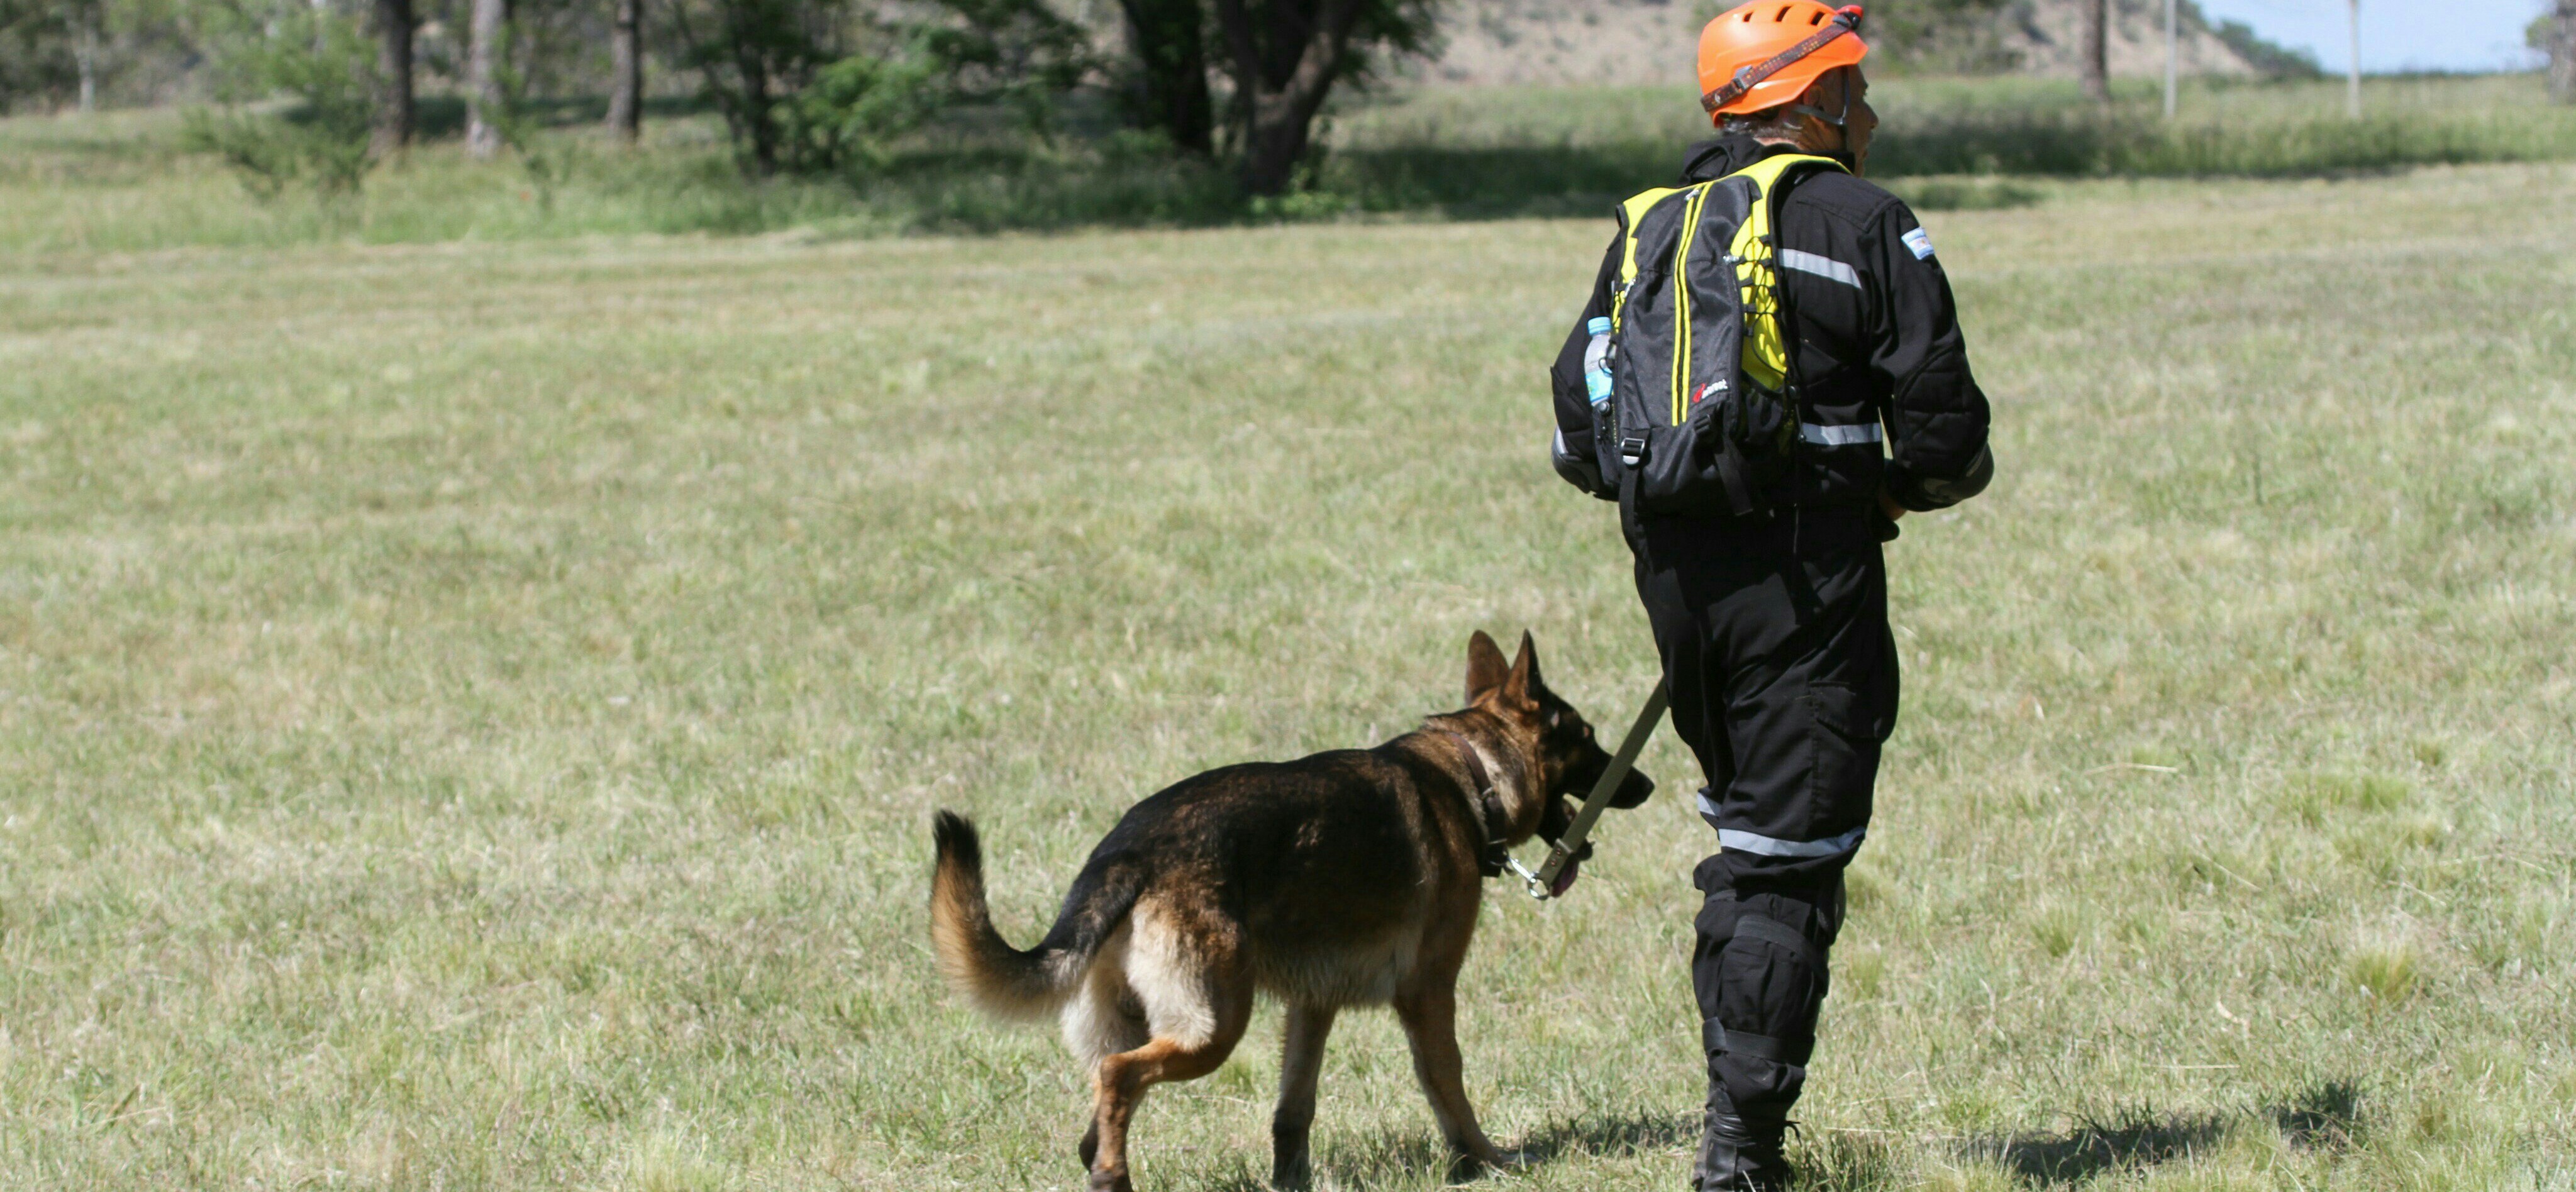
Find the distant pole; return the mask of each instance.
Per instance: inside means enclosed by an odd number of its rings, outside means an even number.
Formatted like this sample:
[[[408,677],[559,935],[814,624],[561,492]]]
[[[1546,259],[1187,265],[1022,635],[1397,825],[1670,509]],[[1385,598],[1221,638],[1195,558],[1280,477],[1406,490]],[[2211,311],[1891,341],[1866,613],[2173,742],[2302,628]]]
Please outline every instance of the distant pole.
[[[2576,0],[2558,0],[2555,7],[2554,36],[2551,40],[2550,83],[2552,95],[2561,103],[2576,103]]]
[[[2360,0],[2349,0],[2349,53],[2347,109],[2349,118],[2357,120],[2362,116],[2359,55],[2360,51],[2360,35],[2359,20]]]
[[[2164,99],[2164,115],[2167,120],[2174,119],[2177,109],[2178,71],[2178,0],[2165,0],[2165,29],[2167,44]]]

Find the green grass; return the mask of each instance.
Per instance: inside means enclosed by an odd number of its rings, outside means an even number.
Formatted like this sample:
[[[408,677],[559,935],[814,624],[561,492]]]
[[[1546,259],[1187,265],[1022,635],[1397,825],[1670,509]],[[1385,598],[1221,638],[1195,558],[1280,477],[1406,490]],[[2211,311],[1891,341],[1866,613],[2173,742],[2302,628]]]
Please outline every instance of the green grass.
[[[298,191],[275,203],[257,203],[210,157],[180,153],[174,112],[0,120],[0,252],[564,239],[597,235],[797,232],[831,239],[928,232],[1215,226],[1286,220],[1595,216],[1635,190],[1668,181],[1705,126],[1687,89],[1593,88],[1550,90],[1419,88],[1346,96],[1320,132],[1326,148],[1308,191],[1281,201],[1246,201],[1222,164],[1174,159],[1133,134],[1119,133],[1096,101],[1073,104],[1053,139],[1033,140],[972,112],[915,140],[882,167],[839,178],[745,182],[712,115],[677,106],[654,112],[642,152],[623,151],[597,138],[595,112],[572,100],[546,107],[542,150],[564,169],[561,185],[541,189],[515,161],[468,162],[456,140],[462,105],[433,102],[425,145],[374,173],[357,199],[325,203]],[[2152,88],[2128,82],[2107,118],[2059,82],[2014,78],[1893,78],[1872,90],[1887,119],[1870,168],[1923,211],[2016,208],[2046,201],[2056,180],[2105,176],[2336,176],[2435,165],[2576,158],[2576,109],[2547,106],[2537,76],[2370,80],[2367,120],[2345,120],[2337,86],[2192,83],[2175,122],[2160,120]]]
[[[331,201],[294,188],[275,202],[259,202],[213,157],[180,152],[177,112],[158,110],[0,121],[0,251],[143,251],[173,247],[268,247],[338,241],[394,243],[546,239],[643,233],[756,233],[797,226],[844,232],[892,230],[888,222],[853,204],[846,188],[826,183],[745,184],[731,164],[718,129],[702,117],[684,117],[654,124],[645,151],[630,153],[588,136],[559,135],[549,147],[568,155],[572,178],[553,195],[544,194],[516,161],[470,162],[455,142],[434,143],[375,170],[355,199]]]
[[[500,244],[31,250],[0,261],[0,821],[0,1187],[757,1189],[1073,1187],[1083,1081],[1046,1030],[987,1025],[939,989],[923,922],[932,807],[980,818],[1004,931],[1032,940],[1086,851],[1134,798],[1209,765],[1378,741],[1455,700],[1468,631],[1535,629],[1555,684],[1602,721],[1625,716],[1654,670],[1608,509],[1566,491],[1544,468],[1541,372],[1599,258],[1597,218],[848,241],[631,236]],[[2565,461],[2576,448],[2576,171],[2554,165],[2440,169],[2352,181],[2061,183],[2039,207],[1933,218],[1997,418],[1997,485],[1957,513],[1909,519],[1891,560],[1907,687],[1805,1106],[1800,1156],[1830,1188],[2564,1188],[2576,1175],[2576,798],[2576,528]],[[1680,1182],[1700,1088],[1685,956],[1705,827],[1672,795],[1606,821],[1584,883],[1556,905],[1495,891],[1464,980],[1468,1078],[1489,1129],[1546,1157],[1496,1188],[1664,1189]],[[1318,1169],[1338,1188],[1438,1188],[1443,1166],[1391,1021],[1361,1013],[1337,1034],[1323,1083]],[[1278,1028],[1271,1013],[1225,1071],[1152,1098],[1137,1130],[1140,1176],[1155,1189],[1247,1189],[1263,1167]],[[1669,735],[1643,761],[1672,793],[1693,781]]]

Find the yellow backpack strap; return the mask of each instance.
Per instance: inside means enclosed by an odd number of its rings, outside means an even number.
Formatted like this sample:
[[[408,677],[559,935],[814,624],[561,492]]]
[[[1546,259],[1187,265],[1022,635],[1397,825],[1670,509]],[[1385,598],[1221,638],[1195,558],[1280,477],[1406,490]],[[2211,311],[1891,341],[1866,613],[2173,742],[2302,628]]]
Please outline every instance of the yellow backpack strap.
[[[1620,276],[1611,314],[1614,335],[1622,324],[1627,294],[1639,273],[1638,250],[1638,226],[1648,210],[1667,197],[1678,192],[1676,188],[1660,188],[1642,192],[1626,200],[1620,207],[1623,247]]]
[[[1729,253],[1736,259],[1746,326],[1741,359],[1748,378],[1775,391],[1785,387],[1788,367],[1787,348],[1778,316],[1777,292],[1780,282],[1773,258],[1777,187],[1782,178],[1793,170],[1844,169],[1841,163],[1829,157],[1778,153],[1732,174],[1752,181],[1757,189],[1746,221],[1738,228]]]

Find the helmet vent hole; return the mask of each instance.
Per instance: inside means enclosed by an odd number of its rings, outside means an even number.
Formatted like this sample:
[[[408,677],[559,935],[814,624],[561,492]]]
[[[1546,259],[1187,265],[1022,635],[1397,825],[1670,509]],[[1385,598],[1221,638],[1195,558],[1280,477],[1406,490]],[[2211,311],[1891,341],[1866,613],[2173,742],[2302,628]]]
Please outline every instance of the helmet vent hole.
[[[1820,25],[1825,19],[1826,14],[1820,12],[1811,16],[1810,23],[1811,26]]]

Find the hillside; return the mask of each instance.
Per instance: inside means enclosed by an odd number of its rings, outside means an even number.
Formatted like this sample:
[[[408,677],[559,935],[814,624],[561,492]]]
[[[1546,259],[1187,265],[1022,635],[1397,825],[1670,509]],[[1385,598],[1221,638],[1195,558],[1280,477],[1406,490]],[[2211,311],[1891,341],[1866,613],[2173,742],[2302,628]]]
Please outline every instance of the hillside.
[[[1452,0],[1444,51],[1420,70],[1427,79],[1460,84],[1596,84],[1653,85],[1691,79],[1696,33],[1715,5],[1680,5],[1666,0]],[[2075,72],[2079,12],[2073,0],[2015,0],[1970,36],[1994,58],[2030,73],[2071,77]],[[2162,6],[2154,0],[2113,0],[2115,15],[2109,53],[2112,72],[2122,75],[2149,75],[2163,70]],[[2195,17],[2185,20],[2181,60],[2184,72],[2194,74],[2248,75],[2256,70]]]

